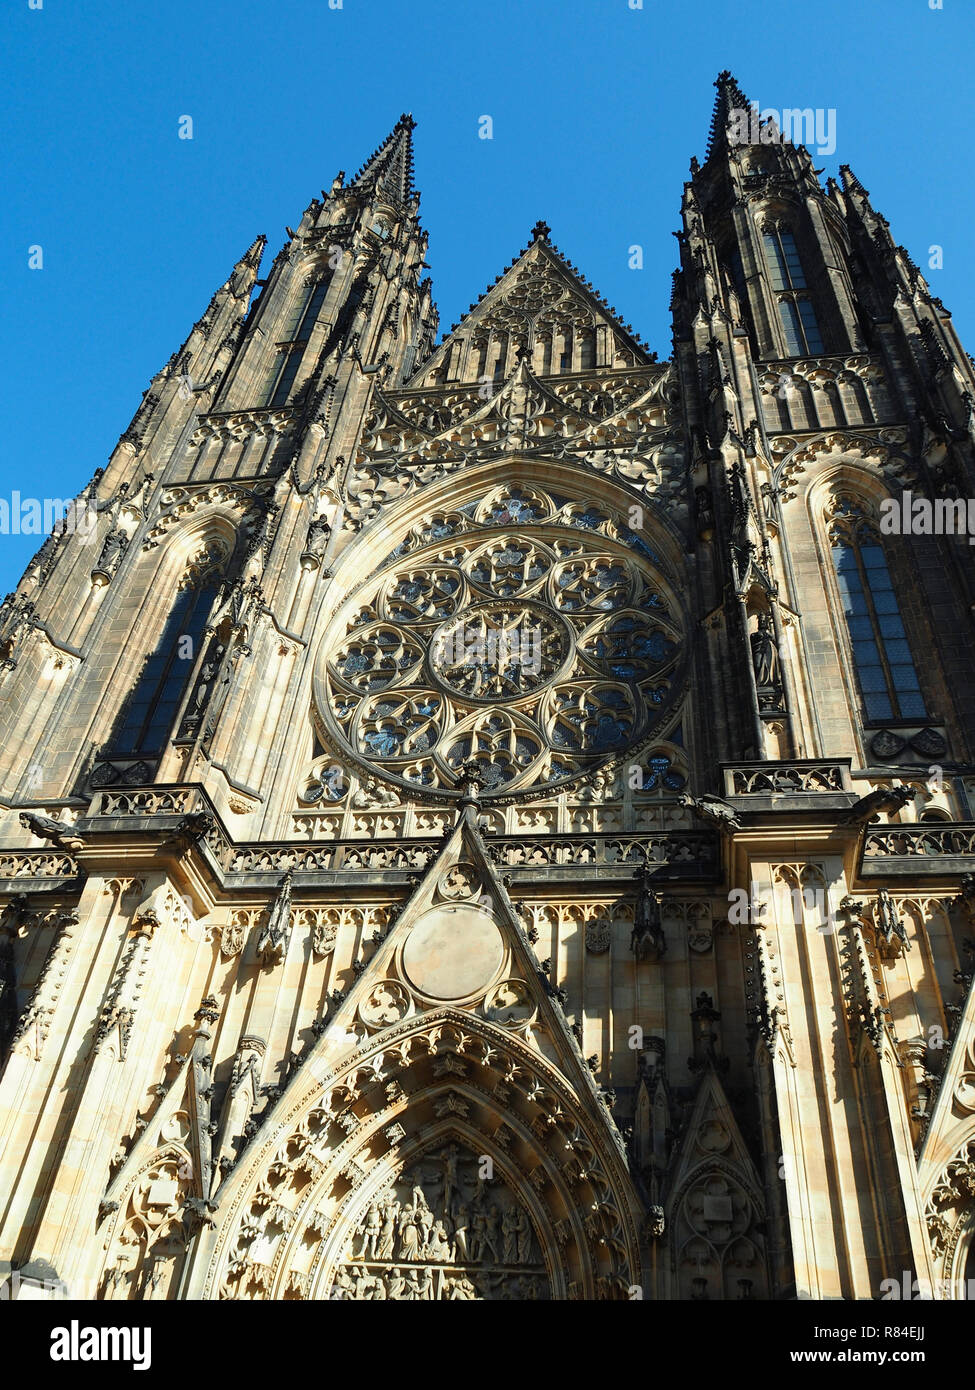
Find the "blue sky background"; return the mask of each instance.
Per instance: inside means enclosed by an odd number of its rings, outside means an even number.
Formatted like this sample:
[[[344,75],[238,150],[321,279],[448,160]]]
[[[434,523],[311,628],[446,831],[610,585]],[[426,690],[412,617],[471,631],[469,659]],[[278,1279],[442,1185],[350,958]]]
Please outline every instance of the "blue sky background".
[[[975,0],[854,0],[819,0],[813,5],[746,0],[607,0],[348,0],[334,11],[325,0],[210,0],[162,5],[156,0],[45,0],[37,11],[24,0],[6,0],[0,26],[6,168],[0,243],[5,307],[1,347],[5,403],[0,496],[70,497],[105,463],[152,376],[180,343],[238,256],[260,231],[269,237],[265,269],[307,204],[341,167],[353,174],[405,109],[415,115],[416,177],[443,331],[527,243],[536,218],[549,221],[554,241],[662,357],[670,355],[668,304],[681,192],[691,154],[703,155],[718,71],[727,67],[760,105],[836,108],[837,153],[816,161],[830,173],[849,162],[948,307],[969,350],[975,351],[971,78]],[[39,542],[35,537],[0,536],[0,594],[14,587]],[[644,270],[628,269],[627,247],[644,246]],[[28,270],[28,246],[43,246],[44,270]],[[928,247],[944,247],[944,269],[928,271]],[[193,117],[194,140],[177,139],[179,117]],[[478,139],[478,117],[494,120],[494,140]]]

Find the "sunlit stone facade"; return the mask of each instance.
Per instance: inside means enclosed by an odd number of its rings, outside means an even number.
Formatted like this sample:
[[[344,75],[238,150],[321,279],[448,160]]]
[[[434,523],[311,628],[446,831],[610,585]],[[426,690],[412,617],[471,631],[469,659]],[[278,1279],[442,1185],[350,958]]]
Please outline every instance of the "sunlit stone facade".
[[[263,238],[252,245],[164,369],[81,503],[98,513],[93,537],[66,528],[47,541],[0,615],[0,889],[0,1271],[99,1299],[871,1299],[905,1273],[951,1295],[965,1277],[975,1217],[975,1042],[971,992],[975,854],[971,554],[966,537],[884,533],[883,503],[906,489],[931,501],[972,495],[975,378],[949,317],[848,168],[822,186],[803,147],[728,140],[728,118],[746,99],[722,74],[708,152],[685,184],[670,359],[658,361],[536,225],[529,245],[438,345],[406,116],[355,178],[336,177],[262,274]]]

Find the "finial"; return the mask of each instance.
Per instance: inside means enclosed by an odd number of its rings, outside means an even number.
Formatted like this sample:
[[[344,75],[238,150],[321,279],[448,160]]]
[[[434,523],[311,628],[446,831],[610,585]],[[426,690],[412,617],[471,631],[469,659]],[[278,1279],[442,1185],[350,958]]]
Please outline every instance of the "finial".
[[[532,239],[533,243],[540,240],[547,241],[551,232],[550,226],[542,220],[538,220],[532,229]]]
[[[470,759],[463,764],[460,773],[461,807],[471,805],[475,806],[479,805],[479,794],[484,784],[483,770],[478,762],[474,759]]]

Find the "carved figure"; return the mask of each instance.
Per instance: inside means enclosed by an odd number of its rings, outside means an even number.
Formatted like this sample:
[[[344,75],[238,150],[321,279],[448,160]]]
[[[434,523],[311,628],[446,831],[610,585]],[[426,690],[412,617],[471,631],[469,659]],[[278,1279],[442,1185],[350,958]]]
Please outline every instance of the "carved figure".
[[[639,871],[640,887],[634,917],[634,924],[631,936],[631,949],[639,961],[649,957],[662,955],[666,947],[661,917],[659,896],[652,887],[650,869],[646,866]]]
[[[740,823],[737,812],[733,806],[722,798],[708,794],[696,799],[685,792],[681,794],[680,804],[691,809],[695,816],[724,831],[740,829]]]
[[[889,815],[896,813],[913,800],[915,796],[915,790],[909,786],[899,785],[888,788],[876,789],[860,799],[841,816],[839,823],[843,825],[861,825],[877,821],[882,813]]]
[[[758,626],[756,631],[751,634],[750,639],[753,667],[757,687],[770,687],[778,679],[778,654],[771,615],[765,611],[758,614]]]

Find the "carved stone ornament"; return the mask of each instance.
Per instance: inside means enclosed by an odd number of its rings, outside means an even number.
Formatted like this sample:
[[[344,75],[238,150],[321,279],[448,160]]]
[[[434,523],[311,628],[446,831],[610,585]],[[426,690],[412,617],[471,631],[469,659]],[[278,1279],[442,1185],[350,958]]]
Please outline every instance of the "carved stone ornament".
[[[505,1183],[481,1177],[477,1156],[452,1142],[438,1152],[425,1154],[410,1170],[402,1171],[390,1186],[371,1200],[359,1217],[333,1273],[328,1297],[355,1300],[457,1301],[510,1299],[531,1301],[550,1298],[550,1285],[531,1218]]]
[[[535,1006],[527,985],[519,980],[508,980],[494,987],[485,998],[483,1012],[488,1019],[506,1025],[515,1025],[523,1023],[534,1016]]]
[[[438,881],[438,890],[443,897],[450,899],[461,899],[475,897],[480,887],[480,876],[475,866],[467,863],[458,863],[443,873]]]
[[[412,1005],[409,993],[402,984],[394,980],[385,980],[376,984],[367,997],[359,1006],[359,1015],[367,1026],[380,1028],[389,1026],[402,1020],[410,1013]]]
[[[234,912],[229,923],[225,924],[221,929],[220,946],[221,953],[226,956],[233,956],[240,953],[250,926],[250,914],[245,912]]]
[[[712,949],[713,943],[713,929],[711,923],[707,921],[698,921],[690,925],[687,938],[689,948],[698,953],[705,953]]]
[[[609,918],[601,917],[587,922],[585,928],[585,949],[592,954],[603,954],[609,949],[611,942],[611,924]]]

